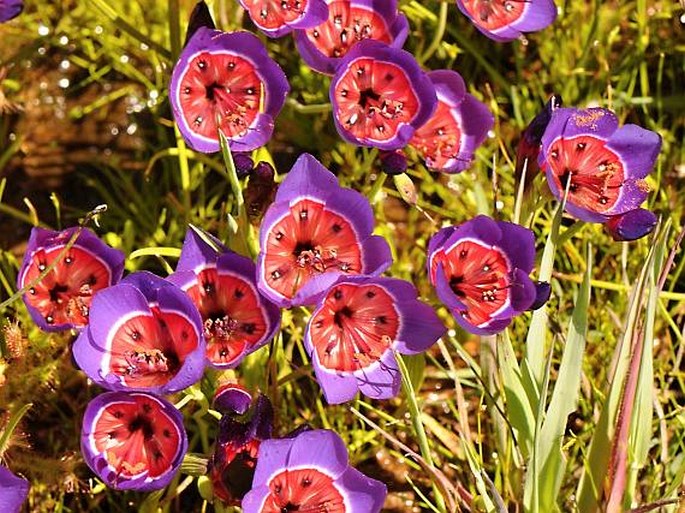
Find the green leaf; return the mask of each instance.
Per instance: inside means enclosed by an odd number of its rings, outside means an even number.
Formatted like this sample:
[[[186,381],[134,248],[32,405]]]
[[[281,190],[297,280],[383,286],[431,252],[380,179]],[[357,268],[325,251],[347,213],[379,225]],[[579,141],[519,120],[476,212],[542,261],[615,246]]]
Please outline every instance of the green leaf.
[[[535,424],[535,414],[528,394],[537,394],[537,390],[526,390],[533,384],[524,380],[516,358],[508,332],[506,330],[498,336],[497,349],[497,359],[506,400],[506,411],[508,420],[517,433],[517,439],[520,450],[526,459],[529,455],[533,443]]]
[[[529,476],[526,482],[525,496],[530,498],[529,510],[533,512],[548,512],[556,509],[556,502],[566,465],[565,457],[562,451],[562,442],[568,416],[576,409],[582,371],[582,362],[588,325],[587,314],[590,297],[590,286],[592,262],[590,253],[588,249],[587,266],[583,282],[577,297],[562,356],[557,378],[548,408],[538,434],[535,439],[532,455],[529,464]]]
[[[629,365],[631,353],[631,345],[640,315],[640,307],[645,290],[645,284],[654,259],[654,247],[653,245],[631,292],[629,309],[624,328],[624,334],[615,350],[614,360],[616,364],[614,373],[610,379],[608,391],[593,437],[577,490],[577,503],[579,511],[591,513],[598,511],[604,483],[609,467],[609,461],[615,429],[617,415],[623,393],[623,386]]]

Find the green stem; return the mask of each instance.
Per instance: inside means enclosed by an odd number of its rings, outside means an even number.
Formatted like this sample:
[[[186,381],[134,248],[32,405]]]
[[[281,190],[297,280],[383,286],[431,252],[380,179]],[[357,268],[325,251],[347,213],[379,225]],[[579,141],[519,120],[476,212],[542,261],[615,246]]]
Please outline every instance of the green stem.
[[[443,0],[440,4],[440,8],[438,20],[438,26],[430,45],[423,54],[419,57],[418,62],[422,64],[429,60],[438,49],[443,39],[446,28],[448,9],[448,2]]]
[[[292,98],[287,98],[286,103],[289,106],[294,110],[299,113],[306,114],[315,114],[326,113],[332,110],[332,106],[330,103],[316,104],[308,104],[310,105],[303,104]]]
[[[179,0],[168,0],[168,13],[170,37],[171,53],[171,57],[173,61],[176,61],[181,51],[180,17],[179,16]]]
[[[421,418],[421,411],[416,399],[415,391],[410,378],[408,370],[404,361],[400,355],[396,353],[395,355],[401,374],[403,388],[408,405],[413,427],[418,439],[419,448],[422,456],[428,465],[434,468],[434,464],[427,436]],[[436,483],[432,480],[432,486],[435,498],[437,509],[442,513],[446,513],[446,505],[443,497]]]
[[[175,134],[178,153],[178,159],[180,172],[182,199],[184,211],[185,224],[188,224],[190,220],[190,214],[192,202],[191,197],[190,172],[188,156],[188,151],[184,140],[177,126],[175,124]]]

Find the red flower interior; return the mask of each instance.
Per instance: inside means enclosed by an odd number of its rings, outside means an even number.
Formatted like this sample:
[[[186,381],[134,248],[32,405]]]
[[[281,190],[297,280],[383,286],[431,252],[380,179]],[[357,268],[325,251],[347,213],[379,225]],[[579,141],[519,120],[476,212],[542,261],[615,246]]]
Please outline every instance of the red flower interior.
[[[308,0],[243,0],[246,6],[252,19],[258,26],[268,30],[275,30],[295,21],[302,17],[307,6]]]
[[[199,343],[199,338],[191,322],[181,314],[172,312],[163,312],[154,306],[150,314],[137,314],[121,324],[111,338],[111,358],[106,364],[107,371],[119,376],[126,385],[136,387],[153,387],[163,385],[172,379],[182,366],[187,356],[196,349]]]
[[[492,317],[509,303],[510,269],[507,257],[499,248],[488,247],[481,243],[471,240],[462,240],[443,253],[437,254],[433,261],[434,267],[442,263],[444,272],[452,290],[459,300],[466,305],[467,310],[461,313],[467,321],[476,326],[480,326],[490,321]]]
[[[437,108],[430,120],[415,132],[410,144],[416,148],[424,158],[429,159],[432,166],[438,169],[446,166],[449,160],[457,158],[460,151],[462,132],[458,121],[452,114],[449,104],[439,100]]]
[[[337,104],[336,116],[345,129],[358,139],[371,139],[379,141],[386,141],[395,137],[400,125],[410,123],[419,111],[419,101],[411,86],[410,80],[403,69],[397,65],[367,57],[361,57],[351,62],[340,79],[336,84],[334,92]]]
[[[400,321],[393,297],[384,289],[377,285],[363,285],[341,284],[334,287],[328,294],[321,309],[311,320],[310,337],[320,363],[325,368],[343,372],[353,372],[364,368],[378,361],[383,354],[391,345],[399,333]]]
[[[274,476],[269,483],[270,493],[261,509],[261,513],[319,512],[334,513],[345,513],[346,509],[343,496],[337,488],[330,477],[317,469],[298,469],[296,470],[285,470]]]
[[[511,24],[518,20],[522,16],[525,6],[527,0],[463,0],[463,5],[468,12],[475,20],[477,24],[487,30],[496,30]]]
[[[329,3],[329,16],[326,22],[312,29],[306,30],[306,34],[311,43],[323,54],[332,58],[341,58],[346,54],[352,45],[364,39],[373,39],[389,44],[393,40],[383,17],[374,11],[366,9],[360,6],[350,6],[350,0],[337,0]]]
[[[551,167],[553,178],[561,194],[565,192],[568,180],[571,179],[568,201],[585,209],[599,213],[604,213],[611,209],[617,202],[625,177],[624,167],[618,155],[606,146],[606,141],[589,135],[584,135],[566,139],[560,138],[552,143],[547,153],[547,164]]]
[[[359,274],[362,270],[361,248],[355,232],[350,222],[340,215],[329,210],[323,204],[310,199],[302,199],[290,206],[290,213],[274,224],[269,234],[264,254],[265,280],[270,287],[287,298],[292,298],[297,292],[312,276],[334,270],[349,274]]]
[[[234,54],[202,52],[192,58],[180,81],[180,90],[179,94],[183,117],[190,128],[200,135],[213,140],[217,140],[219,127],[228,138],[240,137],[246,133],[261,110],[263,84],[251,62]]]
[[[114,402],[104,407],[95,420],[93,432],[90,436],[90,442],[104,457],[117,474],[127,480],[146,471],[151,478],[157,478],[170,470],[179,451],[181,436],[177,426],[154,399],[133,394],[127,402]]]
[[[257,439],[252,439],[245,444],[237,448],[232,444],[228,443],[222,448],[218,448],[219,451],[223,450],[223,455],[219,460],[221,465],[213,465],[210,470],[210,474],[214,487],[214,493],[223,501],[230,505],[240,505],[241,500],[251,489],[259,448],[261,441]]]
[[[111,285],[111,270],[106,263],[85,249],[73,245],[64,257],[38,284],[30,288],[26,296],[27,302],[44,316],[46,323],[50,325],[73,324],[77,327],[84,327],[87,323],[92,296],[97,291]],[[46,249],[40,249],[35,252],[22,280],[22,286],[31,283],[49,266],[54,262],[64,248],[64,244]]]
[[[215,267],[201,270],[197,281],[186,291],[200,312],[204,322],[204,334],[207,341],[207,357],[214,365],[228,365],[243,354],[245,350],[257,344],[265,335],[268,329],[268,320],[256,292],[246,279],[232,274],[220,274]]]

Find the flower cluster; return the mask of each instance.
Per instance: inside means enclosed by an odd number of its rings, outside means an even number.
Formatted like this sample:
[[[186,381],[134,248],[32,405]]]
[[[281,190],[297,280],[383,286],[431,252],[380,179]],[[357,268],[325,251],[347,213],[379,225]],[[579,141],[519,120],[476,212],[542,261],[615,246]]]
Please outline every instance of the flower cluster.
[[[325,400],[331,405],[351,401],[360,393],[375,400],[396,397],[401,383],[399,355],[415,355],[427,350],[448,331],[432,307],[421,301],[413,283],[381,275],[393,264],[388,241],[375,233],[373,207],[360,192],[340,186],[337,177],[310,154],[301,155],[276,189],[275,169],[265,162],[254,163],[251,152],[267,143],[291,87],[284,72],[253,33],[217,31],[204,3],[200,1],[183,50],[170,76],[169,97],[178,129],[193,151],[217,153],[226,139],[240,178],[250,175],[246,214],[261,220],[257,261],[232,251],[211,234],[189,227],[175,272],[166,278],[142,270],[122,278],[125,257],[82,226],[57,232],[34,228],[17,280],[29,314],[44,331],[76,330],[73,359],[89,379],[106,390],[86,405],[80,446],[86,463],[105,484],[116,489],[150,491],[169,485],[189,449],[181,412],[166,397],[198,384],[208,370],[233,372],[246,357],[273,341],[281,328],[281,308],[310,307],[302,341]],[[342,139],[356,145],[378,148],[385,168],[406,171],[405,146],[431,170],[454,174],[468,169],[495,120],[455,70],[425,71],[413,55],[402,49],[409,32],[407,17],[398,10],[397,1],[347,0],[239,0],[254,24],[271,38],[291,33],[304,62],[316,71],[331,76],[329,94],[335,126]],[[232,381],[216,389],[213,407],[221,412],[216,443],[207,468],[215,497],[248,513],[296,511],[380,512],[387,492],[385,485],[350,467],[344,441],[332,431],[303,428],[274,439],[274,407],[264,394],[255,395]],[[518,154],[531,174],[543,170],[552,193],[579,220],[603,223],[616,240],[631,240],[648,234],[656,223],[656,215],[640,207],[650,191],[645,180],[659,153],[661,141],[657,133],[632,125],[620,126],[610,110],[563,108],[555,96],[524,133]],[[427,273],[437,295],[465,331],[487,336],[504,331],[518,314],[541,307],[550,297],[550,285],[530,279],[535,265],[535,236],[529,228],[479,215],[458,225],[442,227],[431,239],[427,251]],[[458,7],[491,39],[505,42],[550,25],[557,15],[553,0],[457,0]],[[28,484],[0,466],[1,502],[9,512],[19,508]],[[17,14],[16,2],[0,4],[0,21]]]

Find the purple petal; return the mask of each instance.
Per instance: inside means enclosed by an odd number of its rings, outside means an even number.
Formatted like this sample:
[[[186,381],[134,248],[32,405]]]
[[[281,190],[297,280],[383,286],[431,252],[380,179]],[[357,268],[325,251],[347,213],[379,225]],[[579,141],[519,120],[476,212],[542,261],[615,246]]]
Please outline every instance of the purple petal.
[[[430,271],[430,260],[434,257],[436,252],[444,250],[445,243],[452,235],[456,231],[458,227],[456,226],[449,226],[439,230],[439,231],[430,238],[428,247],[427,252],[429,259],[427,263]]]
[[[501,230],[502,235],[501,238],[495,245],[499,248],[504,251],[513,267],[524,271],[528,275],[532,270],[535,263],[535,236],[531,230],[514,223],[499,221],[497,223]]]
[[[444,242],[445,251],[462,239],[474,239],[480,241],[490,246],[498,246],[503,237],[502,229],[503,225],[489,217],[484,215],[479,215],[457,227],[452,233],[447,241]]]
[[[167,287],[175,287],[166,280],[148,271],[139,271],[128,275],[121,282],[121,284],[131,285],[139,291],[145,298],[149,302],[156,302],[158,295],[160,289]]]
[[[216,262],[219,254],[229,250],[224,244],[215,237],[207,232],[203,231],[202,235],[198,232],[199,228],[189,227],[186,232],[181,254],[175,271],[184,271],[202,269]]]
[[[529,277],[527,271],[517,268],[514,272],[514,278],[510,286],[510,300],[513,311],[507,315],[501,314],[496,318],[510,318],[519,313],[530,309],[537,297],[537,289],[535,285]]]
[[[540,31],[553,23],[557,16],[557,9],[553,0],[530,0],[526,2],[526,8],[520,18],[515,22],[511,24],[512,28],[524,33]]]
[[[278,191],[275,198],[275,202],[292,201],[292,200],[303,196],[316,198],[320,200],[326,201],[333,191],[340,189],[336,176],[326,168],[314,157],[307,153],[303,153],[297,160],[279,187]]]
[[[647,235],[653,231],[657,223],[657,216],[649,210],[639,208],[627,212],[621,215],[611,217],[604,225],[614,240],[619,241],[630,241],[638,239]]]
[[[626,179],[641,179],[646,177],[651,171],[659,154],[661,147],[661,136],[657,133],[632,124],[628,124],[623,126],[614,132],[609,139],[607,147],[619,154],[622,161],[625,165],[625,175]]]
[[[299,289],[290,302],[290,306],[314,305],[321,297],[341,276],[345,276],[341,271],[328,271],[327,272],[313,276]]]
[[[401,374],[395,356],[391,350],[387,350],[381,357],[378,362],[360,370],[354,372],[359,387],[359,391],[366,396],[375,399],[388,399],[394,397],[398,394],[401,383]]]
[[[354,468],[350,466],[335,482],[336,485],[343,488],[350,505],[350,511],[369,513],[379,513],[383,506],[387,493],[387,488],[385,484],[377,480],[368,477]]]
[[[28,481],[15,475],[4,466],[0,465],[0,510],[4,513],[18,513],[21,509],[22,505],[27,498],[30,486]]]
[[[22,11],[24,6],[23,4],[23,0],[2,0],[0,3],[0,23],[8,21],[14,18],[19,15]],[[5,511],[4,509],[1,511]]]
[[[395,348],[398,352],[409,355],[419,353],[425,351],[446,333],[447,329],[435,312],[432,307],[417,300],[411,302],[399,303],[398,306],[401,312],[402,320],[401,328]]]
[[[213,403],[216,409],[223,412],[234,413],[241,415],[247,412],[252,402],[252,397],[250,393],[241,386],[234,384],[227,384],[219,388],[216,392],[213,399]]]
[[[79,341],[85,338],[84,342],[90,339],[92,345],[102,350],[106,350],[109,337],[115,332],[121,322],[127,318],[137,315],[152,316],[148,300],[142,292],[131,283],[122,283],[104,290],[97,294],[93,300],[90,313],[92,321],[88,328],[88,337],[78,337],[73,350],[75,358],[80,367],[85,370],[86,365],[80,360]]]
[[[314,368],[316,379],[320,386],[325,399],[328,404],[341,404],[349,401],[353,399],[359,390],[357,381],[352,373],[346,373],[338,372],[324,368],[319,362],[318,357],[313,349],[309,336],[309,331],[307,330],[306,340],[305,344],[312,360],[312,364]]]
[[[382,236],[374,235],[369,237],[362,243],[363,263],[363,274],[379,275],[389,268],[392,263],[392,254],[389,246],[386,240]]]
[[[266,485],[255,485],[258,481],[254,478],[252,489],[242,498],[241,506],[243,513],[258,513],[262,512],[265,501],[271,494],[271,488]],[[257,468],[259,468],[259,462],[262,458],[264,453],[264,442],[260,447],[260,456],[258,460]]]
[[[343,441],[335,432],[328,430],[313,430],[303,432],[294,439],[288,457],[288,468],[306,467],[319,469],[334,479],[338,478],[348,467],[348,458],[347,449]]]
[[[538,282],[535,284],[536,290],[536,295],[535,299],[529,310],[536,310],[540,308],[546,304],[549,299],[551,295],[551,285],[546,282]]]
[[[296,439],[286,438],[284,439],[272,439],[264,440],[261,444],[253,481],[253,490],[258,487],[263,485],[267,485],[272,477],[284,470],[288,467],[288,461],[290,453]],[[252,503],[252,499],[248,499],[249,494],[243,499],[243,509],[248,503]]]

